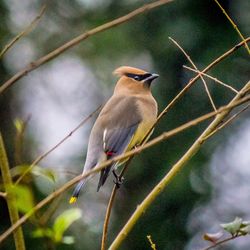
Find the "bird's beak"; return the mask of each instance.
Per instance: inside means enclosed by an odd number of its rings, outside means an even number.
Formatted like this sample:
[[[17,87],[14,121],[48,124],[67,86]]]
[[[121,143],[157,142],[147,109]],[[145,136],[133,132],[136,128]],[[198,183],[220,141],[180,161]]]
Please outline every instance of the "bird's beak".
[[[149,82],[150,83],[155,79],[159,77],[159,75],[154,73],[153,72],[150,76],[145,79],[144,78],[144,82]]]

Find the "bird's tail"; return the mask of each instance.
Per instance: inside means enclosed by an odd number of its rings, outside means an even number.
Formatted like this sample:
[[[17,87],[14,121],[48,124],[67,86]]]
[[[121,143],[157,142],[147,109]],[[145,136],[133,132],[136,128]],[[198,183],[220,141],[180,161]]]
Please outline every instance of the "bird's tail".
[[[77,185],[74,190],[72,196],[70,198],[69,203],[72,204],[76,202],[80,193],[81,188],[83,187],[86,182],[86,180],[81,180]]]

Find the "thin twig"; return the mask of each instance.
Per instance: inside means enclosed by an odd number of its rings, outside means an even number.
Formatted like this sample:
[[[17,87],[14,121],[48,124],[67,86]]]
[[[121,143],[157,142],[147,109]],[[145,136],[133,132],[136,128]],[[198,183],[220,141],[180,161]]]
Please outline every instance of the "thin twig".
[[[202,72],[198,70],[196,70],[192,68],[185,65],[183,65],[183,67],[191,71],[195,72],[199,74],[201,74],[213,80],[221,85],[222,85],[228,88],[237,94],[239,92],[231,86],[221,81],[214,77],[212,77],[212,76]]]
[[[114,201],[118,188],[119,187],[115,184],[113,187],[110,197],[108,205],[106,211],[103,227],[102,238],[101,246],[101,250],[105,250],[106,248],[105,249],[107,238],[108,226],[109,224],[111,212],[113,205]],[[126,170],[131,162],[133,158],[133,156],[131,156],[126,163],[118,177],[118,178],[122,178]]]
[[[238,238],[244,235],[240,234],[237,234],[239,235],[234,235],[222,240],[217,242],[211,246],[207,247],[201,250],[209,250],[214,248],[220,245],[222,245],[222,244],[232,240],[236,238]]]
[[[118,161],[121,161],[127,158],[140,153],[145,150],[181,132],[202,122],[208,119],[219,115],[224,112],[228,112],[235,107],[247,102],[250,100],[250,96],[245,96],[245,97],[226,106],[222,107],[216,111],[214,111],[199,117],[176,128],[170,131],[162,133],[161,135],[155,138],[148,142],[144,145],[118,156],[113,158],[112,160],[108,160],[102,163],[97,167],[87,172],[83,175],[79,175],[66,183],[61,187],[49,195],[41,201],[31,210],[22,217],[13,225],[4,232],[0,237],[0,243],[2,242],[12,233],[20,226],[24,223],[37,211],[49,203],[61,194],[70,188],[78,182],[83,179],[95,173],[99,172],[106,167],[111,165]],[[160,187],[159,191],[162,189]]]
[[[206,136],[208,137],[203,138],[206,140],[212,136],[227,125],[235,119],[242,113],[247,110],[250,106],[250,104],[247,105],[242,109],[238,112],[229,118],[229,119],[219,126],[212,132],[210,132],[212,133]]]
[[[151,235],[147,235],[147,238],[150,244],[151,249],[153,250],[157,250],[156,247],[156,245],[153,241]]]
[[[39,223],[40,225],[45,226],[49,220],[56,211],[61,202],[62,198],[62,195],[61,195],[54,200],[55,201],[51,203],[49,207],[44,213],[41,217],[40,215]]]
[[[16,198],[13,194],[13,192],[9,192],[13,186],[12,180],[11,178],[9,164],[6,152],[4,143],[1,132],[0,133],[0,167],[3,183],[4,188],[7,195],[5,198],[7,203],[11,225],[13,225],[19,221],[19,217],[18,210],[16,203]],[[14,233],[14,238],[15,248],[18,250],[25,250],[25,244],[24,240],[22,227],[19,227]]]
[[[196,66],[189,55],[187,53],[178,43],[178,42],[173,39],[174,38],[169,37],[169,38],[183,53],[194,68],[199,72],[198,68]],[[209,99],[214,110],[216,110],[216,107],[212,98],[210,92],[206,83],[202,75],[203,74],[198,73],[198,74],[202,81]]]
[[[162,118],[177,101],[180,97],[182,97],[187,90],[194,84],[197,79],[199,79],[199,73],[198,75],[191,79],[187,85],[177,94],[167,106],[161,113],[158,117],[156,123]],[[222,55],[217,58],[210,64],[204,69],[200,72],[204,73],[211,69],[214,66],[241,47],[241,46],[245,44],[245,41],[243,41],[238,44],[234,46],[234,47],[227,51]],[[250,41],[250,37],[249,36],[246,40],[246,42],[248,42]],[[152,130],[154,126],[155,125],[153,125]],[[149,134],[151,132],[150,130]]]
[[[236,31],[242,40],[243,41],[245,41],[245,38],[244,37],[240,31],[235,23],[227,13],[220,3],[219,4],[218,0],[214,0],[219,7],[222,11],[223,13],[232,25],[233,27]],[[250,50],[247,43],[245,42],[244,44],[246,49],[250,55]]]
[[[170,170],[163,178],[153,189],[147,196],[140,204],[124,226],[119,233],[111,245],[109,249],[115,250],[120,246],[122,242],[127,236],[139,218],[144,214],[146,210],[152,203],[156,198],[184,166],[198,151],[201,147],[204,142],[203,138],[212,132],[218,125],[229,113],[233,109],[229,109],[224,111],[217,115],[211,124],[205,130],[187,151],[178,161],[176,164],[174,164]],[[245,91],[245,89],[249,88],[250,82],[248,82],[226,107],[228,107],[241,99],[242,95]],[[246,96],[246,97],[250,97],[250,96]]]
[[[100,110],[101,106],[100,106],[89,115],[80,122],[72,131],[61,140],[54,146],[46,152],[43,154],[37,157],[32,163],[23,173],[17,180],[15,183],[16,186],[21,180],[22,180],[24,176],[28,173],[41,161],[52,152],[68,139],[70,137],[82,126],[99,110]]]
[[[18,40],[26,35],[36,26],[43,15],[45,11],[46,7],[44,4],[39,13],[31,23],[22,31],[7,44],[0,53],[0,58],[15,44]]]
[[[17,73],[3,84],[0,88],[0,94],[1,94],[8,88],[28,73],[34,70],[40,66],[44,64],[53,59],[67,50],[78,44],[82,41],[98,33],[102,32],[111,28],[119,25],[126,22],[143,13],[151,10],[155,8],[166,4],[173,1],[174,0],[159,0],[152,3],[146,4],[144,6],[140,7],[129,13],[128,14],[101,25],[78,36],[61,46],[46,55],[35,61],[26,66],[25,68]]]
[[[170,103],[160,114],[157,119],[157,120],[153,125],[151,129],[147,133],[142,141],[141,145],[144,145],[149,136],[156,125],[159,121],[177,101],[193,84],[199,77],[201,75],[199,74],[189,82],[186,86]],[[116,184],[113,188],[109,201],[106,211],[102,235],[102,239],[101,248],[102,250],[106,248],[105,247],[107,236],[108,225],[110,217],[111,211],[115,197],[117,189]],[[229,55],[239,47],[237,46],[242,46],[243,42],[240,43],[225,53],[214,61],[201,72],[205,72],[207,71],[213,66],[219,62],[224,58]],[[129,165],[130,164],[126,164],[122,171],[120,175],[120,177],[122,177],[124,173]]]

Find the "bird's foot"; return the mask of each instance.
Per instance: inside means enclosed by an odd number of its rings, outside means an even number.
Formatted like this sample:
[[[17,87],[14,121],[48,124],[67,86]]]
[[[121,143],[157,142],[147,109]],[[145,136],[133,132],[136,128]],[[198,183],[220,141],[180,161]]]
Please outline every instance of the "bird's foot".
[[[121,188],[119,187],[123,184],[124,178],[125,177],[117,175],[117,174],[114,169],[112,172],[115,178],[115,180],[113,181],[117,188]]]

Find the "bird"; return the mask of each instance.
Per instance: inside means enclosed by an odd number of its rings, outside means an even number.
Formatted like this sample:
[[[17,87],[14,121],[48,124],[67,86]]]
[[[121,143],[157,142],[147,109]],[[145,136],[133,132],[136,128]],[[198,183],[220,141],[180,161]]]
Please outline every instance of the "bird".
[[[159,75],[154,73],[150,73],[141,69],[128,66],[121,66],[112,73],[120,77],[115,86],[113,94],[103,107],[92,128],[89,138],[87,153],[82,175],[94,168],[104,161],[112,158],[130,150],[139,145],[152,128],[157,119],[158,107],[157,103],[151,92],[151,84],[153,80],[159,77]],[[126,159],[120,162],[117,162],[101,170],[98,184],[97,191],[103,186],[111,170],[114,172],[117,167],[129,159]],[[80,191],[90,176],[78,182],[68,203],[74,203],[77,201]]]

